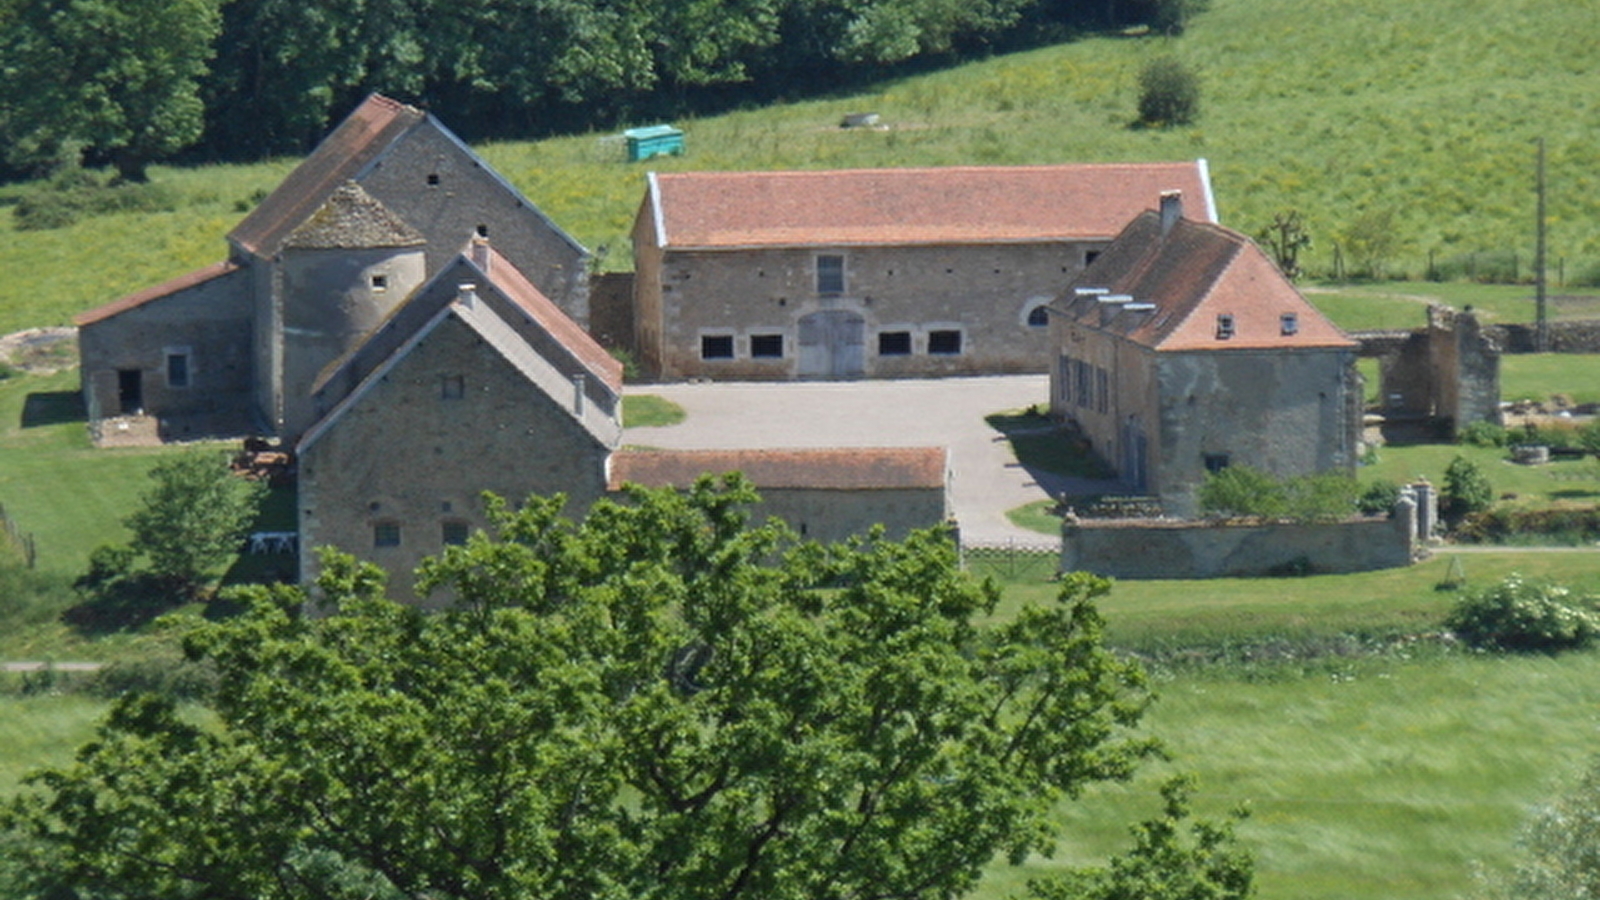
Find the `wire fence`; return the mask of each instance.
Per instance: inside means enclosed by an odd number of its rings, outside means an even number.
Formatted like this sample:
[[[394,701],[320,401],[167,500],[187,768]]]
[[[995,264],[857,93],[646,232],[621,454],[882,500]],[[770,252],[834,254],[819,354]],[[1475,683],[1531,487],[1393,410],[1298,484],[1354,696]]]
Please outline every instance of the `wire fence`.
[[[34,569],[36,562],[36,547],[32,533],[23,532],[15,520],[10,517],[3,504],[0,504],[0,554],[13,554],[30,569]]]
[[[963,566],[968,571],[978,575],[989,575],[1008,580],[1027,578],[1047,579],[1056,573],[1061,551],[1059,541],[1008,539],[1004,541],[963,544],[961,549]]]

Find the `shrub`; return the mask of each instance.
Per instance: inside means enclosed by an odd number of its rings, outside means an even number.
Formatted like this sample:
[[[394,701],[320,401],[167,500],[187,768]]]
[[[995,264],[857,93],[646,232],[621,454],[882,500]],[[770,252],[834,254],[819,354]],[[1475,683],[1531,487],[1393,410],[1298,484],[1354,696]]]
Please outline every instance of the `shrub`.
[[[1558,508],[1554,509],[1491,509],[1468,516],[1456,529],[1452,537],[1463,542],[1500,544],[1536,542],[1547,545],[1583,546],[1600,540],[1600,509]]]
[[[1283,483],[1271,475],[1248,466],[1238,465],[1225,468],[1209,474],[1199,489],[1197,497],[1202,514],[1222,518],[1257,516],[1276,519],[1287,514],[1289,507],[1288,495]]]
[[[1199,115],[1199,80],[1197,75],[1174,57],[1166,56],[1150,60],[1142,67],[1139,78],[1138,124],[1149,126],[1170,126],[1191,124]]]
[[[1549,651],[1587,646],[1600,636],[1600,617],[1595,598],[1574,596],[1568,588],[1545,580],[1534,580],[1513,573],[1498,584],[1466,596],[1454,607],[1443,625],[1473,647],[1518,651]]]
[[[1509,436],[1507,430],[1501,425],[1488,421],[1478,421],[1470,424],[1461,429],[1457,437],[1458,443],[1470,446],[1491,448],[1508,446]]]
[[[1578,432],[1578,444],[1589,453],[1600,456],[1600,417],[1581,427]]]
[[[1381,479],[1369,483],[1357,499],[1356,506],[1361,513],[1373,516],[1391,514],[1400,497],[1402,489],[1396,482]]]
[[[1462,456],[1456,456],[1447,467],[1440,495],[1440,510],[1443,517],[1453,523],[1458,523],[1470,514],[1488,509],[1493,501],[1493,488],[1479,466]]]

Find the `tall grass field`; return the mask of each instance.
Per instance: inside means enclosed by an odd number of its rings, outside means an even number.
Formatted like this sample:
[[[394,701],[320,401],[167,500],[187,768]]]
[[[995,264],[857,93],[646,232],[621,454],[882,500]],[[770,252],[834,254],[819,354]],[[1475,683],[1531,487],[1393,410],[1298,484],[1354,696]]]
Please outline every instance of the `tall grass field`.
[[[690,151],[681,158],[629,165],[609,133],[479,147],[492,164],[614,271],[631,268],[628,232],[650,167],[666,170],[862,167],[1209,159],[1221,221],[1253,235],[1283,209],[1299,210],[1314,241],[1306,261],[1314,274],[1331,271],[1337,246],[1349,272],[1366,256],[1381,273],[1417,277],[1430,273],[1530,279],[1534,245],[1534,138],[1547,142],[1551,270],[1569,283],[1600,282],[1600,151],[1593,140],[1600,114],[1593,83],[1600,74],[1600,19],[1589,0],[1326,0],[1213,0],[1181,38],[1096,37],[882,83],[857,94],[806,99],[680,123]],[[224,257],[223,234],[241,218],[254,196],[277,185],[294,160],[152,171],[178,200],[173,212],[106,215],[55,231],[18,232],[0,214],[0,332],[67,322],[73,314]],[[1132,129],[1140,65],[1166,53],[1185,61],[1201,78],[1201,115],[1194,127]],[[877,111],[886,128],[840,130],[843,113]],[[0,185],[0,208],[35,187]]]

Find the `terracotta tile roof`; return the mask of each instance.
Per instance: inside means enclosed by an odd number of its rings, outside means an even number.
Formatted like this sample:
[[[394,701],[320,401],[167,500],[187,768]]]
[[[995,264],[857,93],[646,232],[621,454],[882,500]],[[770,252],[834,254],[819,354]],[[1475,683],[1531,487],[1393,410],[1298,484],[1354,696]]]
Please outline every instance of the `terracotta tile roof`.
[[[291,232],[321,206],[338,186],[351,179],[407,130],[425,119],[425,114],[419,110],[374,93],[359,106],[267,197],[229,234],[230,240],[252,253],[266,257],[276,253]]]
[[[212,264],[155,286],[150,287],[94,309],[79,314],[74,317],[73,323],[80,327],[90,325],[145,304],[183,291],[239,270],[239,266],[231,262],[226,261]]]
[[[532,284],[518,269],[495,249],[475,243],[468,256],[475,255],[481,245],[488,253],[487,277],[493,286],[532,317],[536,323],[614,393],[620,395],[623,384],[623,366],[590,335]]]
[[[612,454],[608,489],[617,491],[626,482],[645,486],[688,488],[700,475],[740,471],[760,489],[878,490],[893,489],[943,489],[947,479],[947,451],[938,447],[913,448],[861,448],[839,449],[655,451],[625,450]]]
[[[420,246],[426,243],[423,235],[353,181],[347,181],[334,190],[322,206],[292,231],[284,242],[284,246],[311,249],[358,249]]]
[[[818,171],[653,173],[642,213],[654,217],[660,245],[673,249],[876,244],[887,245],[1094,239],[1108,240],[1164,190],[1181,190],[1209,220],[1216,220],[1205,160],[1184,163],[1098,164],[1015,167],[963,167]]]
[[[1129,225],[1076,280],[1074,288],[1100,289],[1106,298],[1070,292],[1055,304],[1055,309],[1086,327],[1114,333],[1140,344],[1165,351],[1325,347],[1353,347],[1356,343],[1315,308],[1281,273],[1263,251],[1246,236],[1216,224],[1179,218],[1164,237],[1159,214],[1148,210]],[[1220,337],[1221,316],[1229,317],[1228,336]],[[1292,317],[1292,328],[1286,327],[1285,315]]]

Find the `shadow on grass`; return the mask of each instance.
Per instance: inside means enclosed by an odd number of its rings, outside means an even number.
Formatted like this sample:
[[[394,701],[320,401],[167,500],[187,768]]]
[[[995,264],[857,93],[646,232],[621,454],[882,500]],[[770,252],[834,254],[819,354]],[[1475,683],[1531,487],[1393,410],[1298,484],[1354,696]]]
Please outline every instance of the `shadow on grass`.
[[[166,582],[143,574],[129,576],[101,586],[89,597],[63,611],[61,620],[85,637],[97,637],[125,631],[135,631],[147,625],[156,618],[187,603],[189,599]]]
[[[1563,489],[1549,492],[1548,496],[1553,499],[1572,499],[1576,500],[1600,498],[1600,491],[1593,490],[1571,489]]]
[[[31,392],[25,399],[21,416],[21,428],[32,428],[87,421],[87,417],[81,394],[77,391]]]

